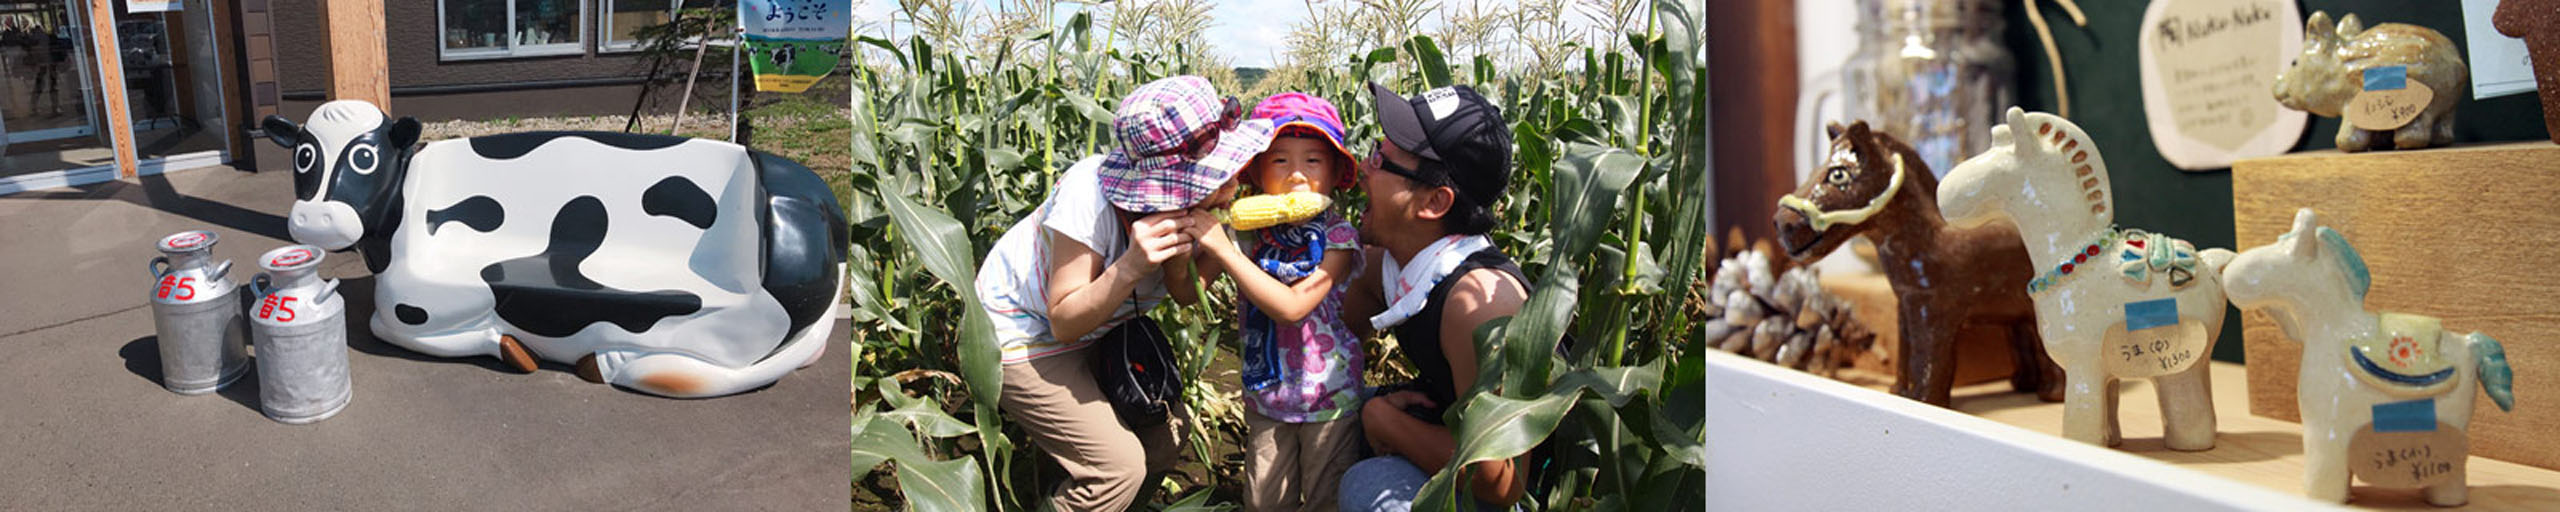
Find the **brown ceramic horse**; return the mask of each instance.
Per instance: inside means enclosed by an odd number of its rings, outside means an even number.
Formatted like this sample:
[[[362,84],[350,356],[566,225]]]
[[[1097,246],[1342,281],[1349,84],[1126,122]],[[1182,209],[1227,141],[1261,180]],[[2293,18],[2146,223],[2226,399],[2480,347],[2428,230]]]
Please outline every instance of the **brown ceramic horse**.
[[[1831,152],[1821,168],[1794,193],[1781,200],[1773,220],[1788,257],[1801,263],[1820,258],[1861,234],[1874,241],[1884,271],[1899,302],[1898,376],[1892,388],[1896,394],[1942,407],[1949,404],[1955,371],[1957,334],[1970,325],[2009,331],[2011,356],[2018,370],[2010,377],[2014,390],[2035,392],[2045,401],[2061,400],[2062,371],[2043,351],[2027,283],[2035,274],[2013,224],[1995,223],[1964,229],[1951,228],[1942,218],[1936,200],[1937,181],[1923,159],[1910,146],[1859,121],[1848,126],[1830,124]]]

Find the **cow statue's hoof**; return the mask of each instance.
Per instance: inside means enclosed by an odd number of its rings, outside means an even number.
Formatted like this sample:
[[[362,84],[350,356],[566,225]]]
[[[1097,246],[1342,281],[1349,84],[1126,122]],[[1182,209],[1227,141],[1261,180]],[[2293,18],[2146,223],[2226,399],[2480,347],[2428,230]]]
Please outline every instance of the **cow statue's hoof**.
[[[530,352],[512,335],[501,335],[499,358],[508,366],[522,373],[532,373],[538,368],[538,362]]]
[[[606,382],[599,364],[595,355],[589,354],[582,357],[576,361],[576,373],[581,379],[591,383],[601,384]]]

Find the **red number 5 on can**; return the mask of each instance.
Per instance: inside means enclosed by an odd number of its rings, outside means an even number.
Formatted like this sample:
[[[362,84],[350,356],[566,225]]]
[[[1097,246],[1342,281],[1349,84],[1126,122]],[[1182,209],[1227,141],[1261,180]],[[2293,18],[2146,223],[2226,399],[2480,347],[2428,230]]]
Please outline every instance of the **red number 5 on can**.
[[[157,296],[164,299],[171,298],[174,292],[177,300],[191,300],[196,293],[191,284],[195,278],[191,277],[181,278],[177,276],[164,276],[159,284]]]
[[[291,322],[296,315],[289,304],[297,298],[289,296],[271,295],[262,300],[258,315],[262,319],[270,319],[280,322]],[[275,315],[280,309],[283,315],[279,318]]]

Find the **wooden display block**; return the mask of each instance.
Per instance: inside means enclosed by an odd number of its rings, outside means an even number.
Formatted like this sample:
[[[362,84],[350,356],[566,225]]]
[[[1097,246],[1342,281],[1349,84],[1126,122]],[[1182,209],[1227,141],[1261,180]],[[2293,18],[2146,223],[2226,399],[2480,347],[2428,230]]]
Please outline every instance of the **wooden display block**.
[[[2290,228],[2297,208],[2310,207],[2354,244],[2372,271],[2367,308],[2440,316],[2448,330],[2460,333],[2480,331],[2502,341],[2515,374],[2516,411],[2503,413],[2484,397],[2477,402],[2470,429],[2473,454],[2546,468],[2560,468],[2560,393],[2560,250],[2560,157],[2560,146],[2538,142],[2349,154],[2327,151],[2242,160],[2231,170],[2238,250],[2270,243]],[[2296,392],[2301,350],[2265,313],[2243,315],[2250,413],[2299,422]]]

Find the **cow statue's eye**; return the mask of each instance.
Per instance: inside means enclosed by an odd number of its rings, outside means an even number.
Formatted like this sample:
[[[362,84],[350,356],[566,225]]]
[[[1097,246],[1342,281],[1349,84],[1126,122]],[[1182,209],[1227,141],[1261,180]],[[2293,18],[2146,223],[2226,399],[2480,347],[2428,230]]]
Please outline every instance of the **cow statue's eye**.
[[[306,173],[315,169],[318,159],[317,148],[307,144],[298,147],[294,154],[294,168],[299,173]]]
[[[1827,182],[1835,186],[1846,186],[1850,181],[1852,177],[1845,169],[1839,168],[1831,168],[1827,177]]]
[[[378,165],[378,155],[374,146],[367,144],[355,146],[349,154],[348,164],[359,174],[371,174]]]

